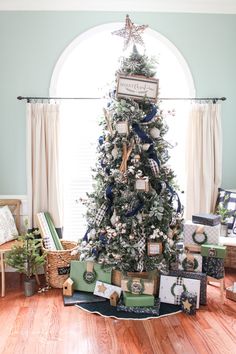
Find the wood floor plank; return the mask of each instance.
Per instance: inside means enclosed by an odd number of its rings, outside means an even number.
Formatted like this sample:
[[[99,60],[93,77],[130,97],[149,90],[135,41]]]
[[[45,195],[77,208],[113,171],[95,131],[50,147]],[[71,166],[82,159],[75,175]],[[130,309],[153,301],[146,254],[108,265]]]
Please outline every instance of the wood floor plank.
[[[0,339],[0,354],[135,354],[234,354],[236,350],[236,302],[226,299],[224,304],[220,304],[220,293],[218,287],[213,285],[208,286],[208,305],[200,307],[195,316],[191,316],[181,313],[157,319],[136,321],[107,318],[86,312],[74,306],[64,306],[60,289],[52,289],[46,293],[37,294],[28,298],[23,295],[22,282],[18,274],[7,274],[7,290],[5,298],[0,298],[0,322],[1,326]],[[227,270],[226,281],[226,286],[231,285],[236,279],[236,270]]]

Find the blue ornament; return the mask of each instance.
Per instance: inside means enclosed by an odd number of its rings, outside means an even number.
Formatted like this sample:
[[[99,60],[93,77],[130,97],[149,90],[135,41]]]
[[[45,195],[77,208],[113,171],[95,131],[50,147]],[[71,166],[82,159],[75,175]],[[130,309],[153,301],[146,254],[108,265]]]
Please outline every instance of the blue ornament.
[[[100,145],[102,145],[104,141],[104,140],[103,136],[100,136],[98,140]]]

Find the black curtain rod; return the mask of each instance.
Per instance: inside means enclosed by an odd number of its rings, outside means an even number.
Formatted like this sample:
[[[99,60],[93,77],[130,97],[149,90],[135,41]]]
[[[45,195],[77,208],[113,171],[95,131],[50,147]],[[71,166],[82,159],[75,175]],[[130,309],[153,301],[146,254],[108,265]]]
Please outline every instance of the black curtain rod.
[[[76,100],[91,100],[96,99],[94,100],[101,99],[101,97],[35,97],[25,96],[27,97],[22,96],[18,96],[17,99],[20,100],[27,100],[28,102],[32,100]],[[199,98],[195,97],[191,98],[190,97],[186,98],[180,98],[182,97],[176,98],[170,98],[164,97],[162,98],[158,98],[158,100],[183,100],[202,101],[211,101],[215,102],[220,101],[225,101],[226,99],[226,97],[211,97]]]

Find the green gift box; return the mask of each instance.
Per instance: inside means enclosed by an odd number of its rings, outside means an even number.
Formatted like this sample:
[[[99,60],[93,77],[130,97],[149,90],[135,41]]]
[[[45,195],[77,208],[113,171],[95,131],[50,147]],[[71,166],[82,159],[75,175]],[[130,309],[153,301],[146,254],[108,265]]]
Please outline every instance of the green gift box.
[[[154,296],[150,295],[146,295],[142,294],[143,295],[138,295],[126,292],[123,292],[123,299],[125,306],[144,306],[142,307],[149,306],[154,306]]]
[[[220,258],[224,259],[226,255],[226,247],[224,246],[215,245],[211,244],[203,244],[205,245],[201,245],[201,255],[205,257],[209,257]]]
[[[73,260],[75,261],[71,261],[70,278],[74,281],[73,286],[74,290],[78,290],[88,292],[94,292],[96,281],[98,280],[105,283],[111,284],[111,270],[103,269],[102,265],[94,262],[88,261],[79,261]]]

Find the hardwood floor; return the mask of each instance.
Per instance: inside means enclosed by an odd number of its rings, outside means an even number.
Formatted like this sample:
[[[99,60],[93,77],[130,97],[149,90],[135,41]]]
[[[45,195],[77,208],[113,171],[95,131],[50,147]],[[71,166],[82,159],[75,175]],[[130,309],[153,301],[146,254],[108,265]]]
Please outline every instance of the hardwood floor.
[[[73,306],[64,307],[62,299],[61,290],[53,289],[46,293],[37,294],[27,299],[22,292],[22,281],[20,275],[9,273],[7,277],[6,298],[0,298],[0,354],[70,354],[74,353],[83,354],[127,354],[176,353],[187,354],[218,353],[222,354],[227,353],[231,354],[236,353],[236,302],[226,299],[224,305],[220,305],[220,292],[215,285],[208,285],[208,305],[200,307],[195,316],[188,316],[182,313],[157,319],[136,321],[118,320],[88,313]],[[226,287],[236,280],[236,270],[227,270]]]

